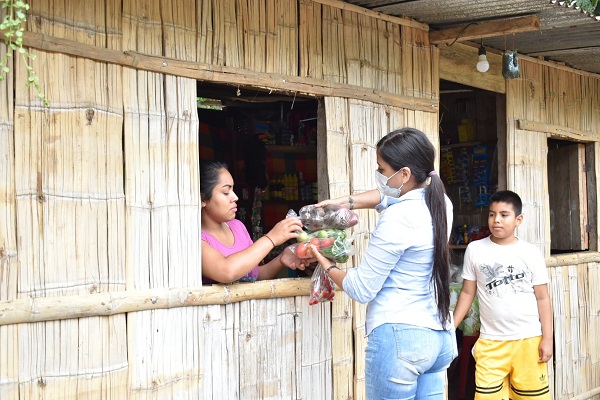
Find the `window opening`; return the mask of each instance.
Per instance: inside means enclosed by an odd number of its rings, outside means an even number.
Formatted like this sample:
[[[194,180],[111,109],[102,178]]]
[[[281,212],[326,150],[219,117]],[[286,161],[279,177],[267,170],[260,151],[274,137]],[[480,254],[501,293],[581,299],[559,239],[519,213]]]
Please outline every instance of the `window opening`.
[[[593,146],[565,140],[549,139],[547,160],[550,215],[551,253],[556,254],[568,252],[589,250],[590,245],[589,236],[589,210],[588,205],[590,194],[595,192],[595,182],[591,181],[593,172],[588,164],[592,161]],[[594,190],[590,190],[589,185],[593,185]]]
[[[199,108],[200,159],[227,162],[235,184],[235,191],[239,198],[236,218],[243,222],[253,240],[257,240],[266,233],[292,209],[297,213],[303,205],[314,204],[317,200],[317,116],[318,100],[313,97],[303,97],[294,93],[289,94],[273,93],[256,88],[221,85],[199,82],[197,93]],[[283,268],[278,277],[310,276],[310,272],[294,271]],[[273,249],[262,262],[267,262],[276,257],[288,245],[296,241],[291,241]]]

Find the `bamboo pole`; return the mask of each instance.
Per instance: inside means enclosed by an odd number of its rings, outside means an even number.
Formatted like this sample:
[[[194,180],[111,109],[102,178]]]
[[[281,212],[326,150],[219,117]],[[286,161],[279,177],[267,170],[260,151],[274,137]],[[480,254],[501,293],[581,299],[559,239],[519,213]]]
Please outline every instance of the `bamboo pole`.
[[[58,320],[87,317],[116,315],[122,313],[192,306],[227,304],[253,299],[263,299],[302,296],[307,296],[310,292],[310,280],[293,278],[272,281],[256,282],[251,284],[243,283],[228,285],[216,285],[193,288],[176,287],[170,288],[105,292],[86,295],[74,295],[51,297],[25,297],[0,302],[0,325],[8,325],[22,323]]]
[[[599,394],[600,394],[600,387],[596,387],[596,388],[586,392],[570,398],[570,400],[584,400],[589,399]]]
[[[337,0],[311,0],[317,3],[319,3],[344,10],[351,11],[360,15],[364,15],[373,18],[381,19],[387,21],[400,25],[420,29],[426,31],[430,30],[429,29],[428,25],[413,20],[396,17],[377,12],[358,6]]]

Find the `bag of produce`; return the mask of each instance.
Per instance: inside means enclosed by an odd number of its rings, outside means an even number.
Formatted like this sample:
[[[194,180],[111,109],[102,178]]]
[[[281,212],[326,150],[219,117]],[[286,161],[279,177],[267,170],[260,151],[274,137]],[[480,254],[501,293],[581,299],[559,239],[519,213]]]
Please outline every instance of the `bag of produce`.
[[[358,223],[358,215],[349,209],[340,206],[332,205],[327,205],[323,207],[317,207],[314,205],[309,205],[302,207],[299,211],[299,216],[304,227],[310,231],[315,231],[329,228],[342,230],[350,228]]]
[[[321,302],[332,301],[335,295],[334,286],[333,282],[326,272],[319,263],[312,274],[311,281],[311,290],[309,302],[309,305],[317,304]]]
[[[300,237],[298,238],[299,242],[290,246],[290,248],[298,258],[304,259],[313,257],[313,248],[316,249],[326,257],[339,263],[346,263],[350,255],[354,254],[355,250],[352,244],[353,238],[348,239],[345,232],[342,230],[329,228],[310,233],[302,232]]]

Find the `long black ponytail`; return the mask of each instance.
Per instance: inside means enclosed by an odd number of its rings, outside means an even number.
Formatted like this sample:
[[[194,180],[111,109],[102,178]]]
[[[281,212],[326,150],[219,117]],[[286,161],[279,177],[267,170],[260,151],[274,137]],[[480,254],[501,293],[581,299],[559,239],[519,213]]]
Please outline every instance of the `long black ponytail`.
[[[404,167],[410,168],[412,174],[416,179],[417,183],[421,184],[430,178],[430,182],[425,189],[425,201],[431,215],[433,224],[434,254],[434,259],[432,275],[437,302],[438,316],[444,327],[448,321],[450,302],[450,273],[449,268],[450,260],[445,191],[444,184],[434,169],[435,149],[430,141],[422,131],[412,128],[402,128],[389,133],[377,142],[377,152],[396,172]]]

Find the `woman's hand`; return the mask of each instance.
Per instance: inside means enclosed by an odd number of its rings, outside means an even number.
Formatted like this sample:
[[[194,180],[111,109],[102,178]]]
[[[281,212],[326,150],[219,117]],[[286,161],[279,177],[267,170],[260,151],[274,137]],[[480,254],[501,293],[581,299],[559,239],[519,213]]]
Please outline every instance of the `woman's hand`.
[[[327,258],[322,254],[320,252],[317,247],[312,244],[308,244],[315,261],[316,260],[326,271],[330,266],[335,264],[335,262]]]
[[[313,262],[315,262],[315,258],[306,258],[302,259],[297,257],[292,247],[293,245],[285,248],[280,256],[280,260],[283,265],[293,270],[297,269],[304,270],[307,266]]]
[[[295,217],[290,217],[282,220],[275,225],[266,235],[272,240],[274,245],[277,246],[282,244],[291,239],[298,238],[300,233],[302,230],[302,224],[299,218]]]
[[[341,197],[333,199],[327,199],[315,204],[315,207],[324,207],[328,205],[334,205],[349,208],[348,196],[343,196],[345,197]]]

